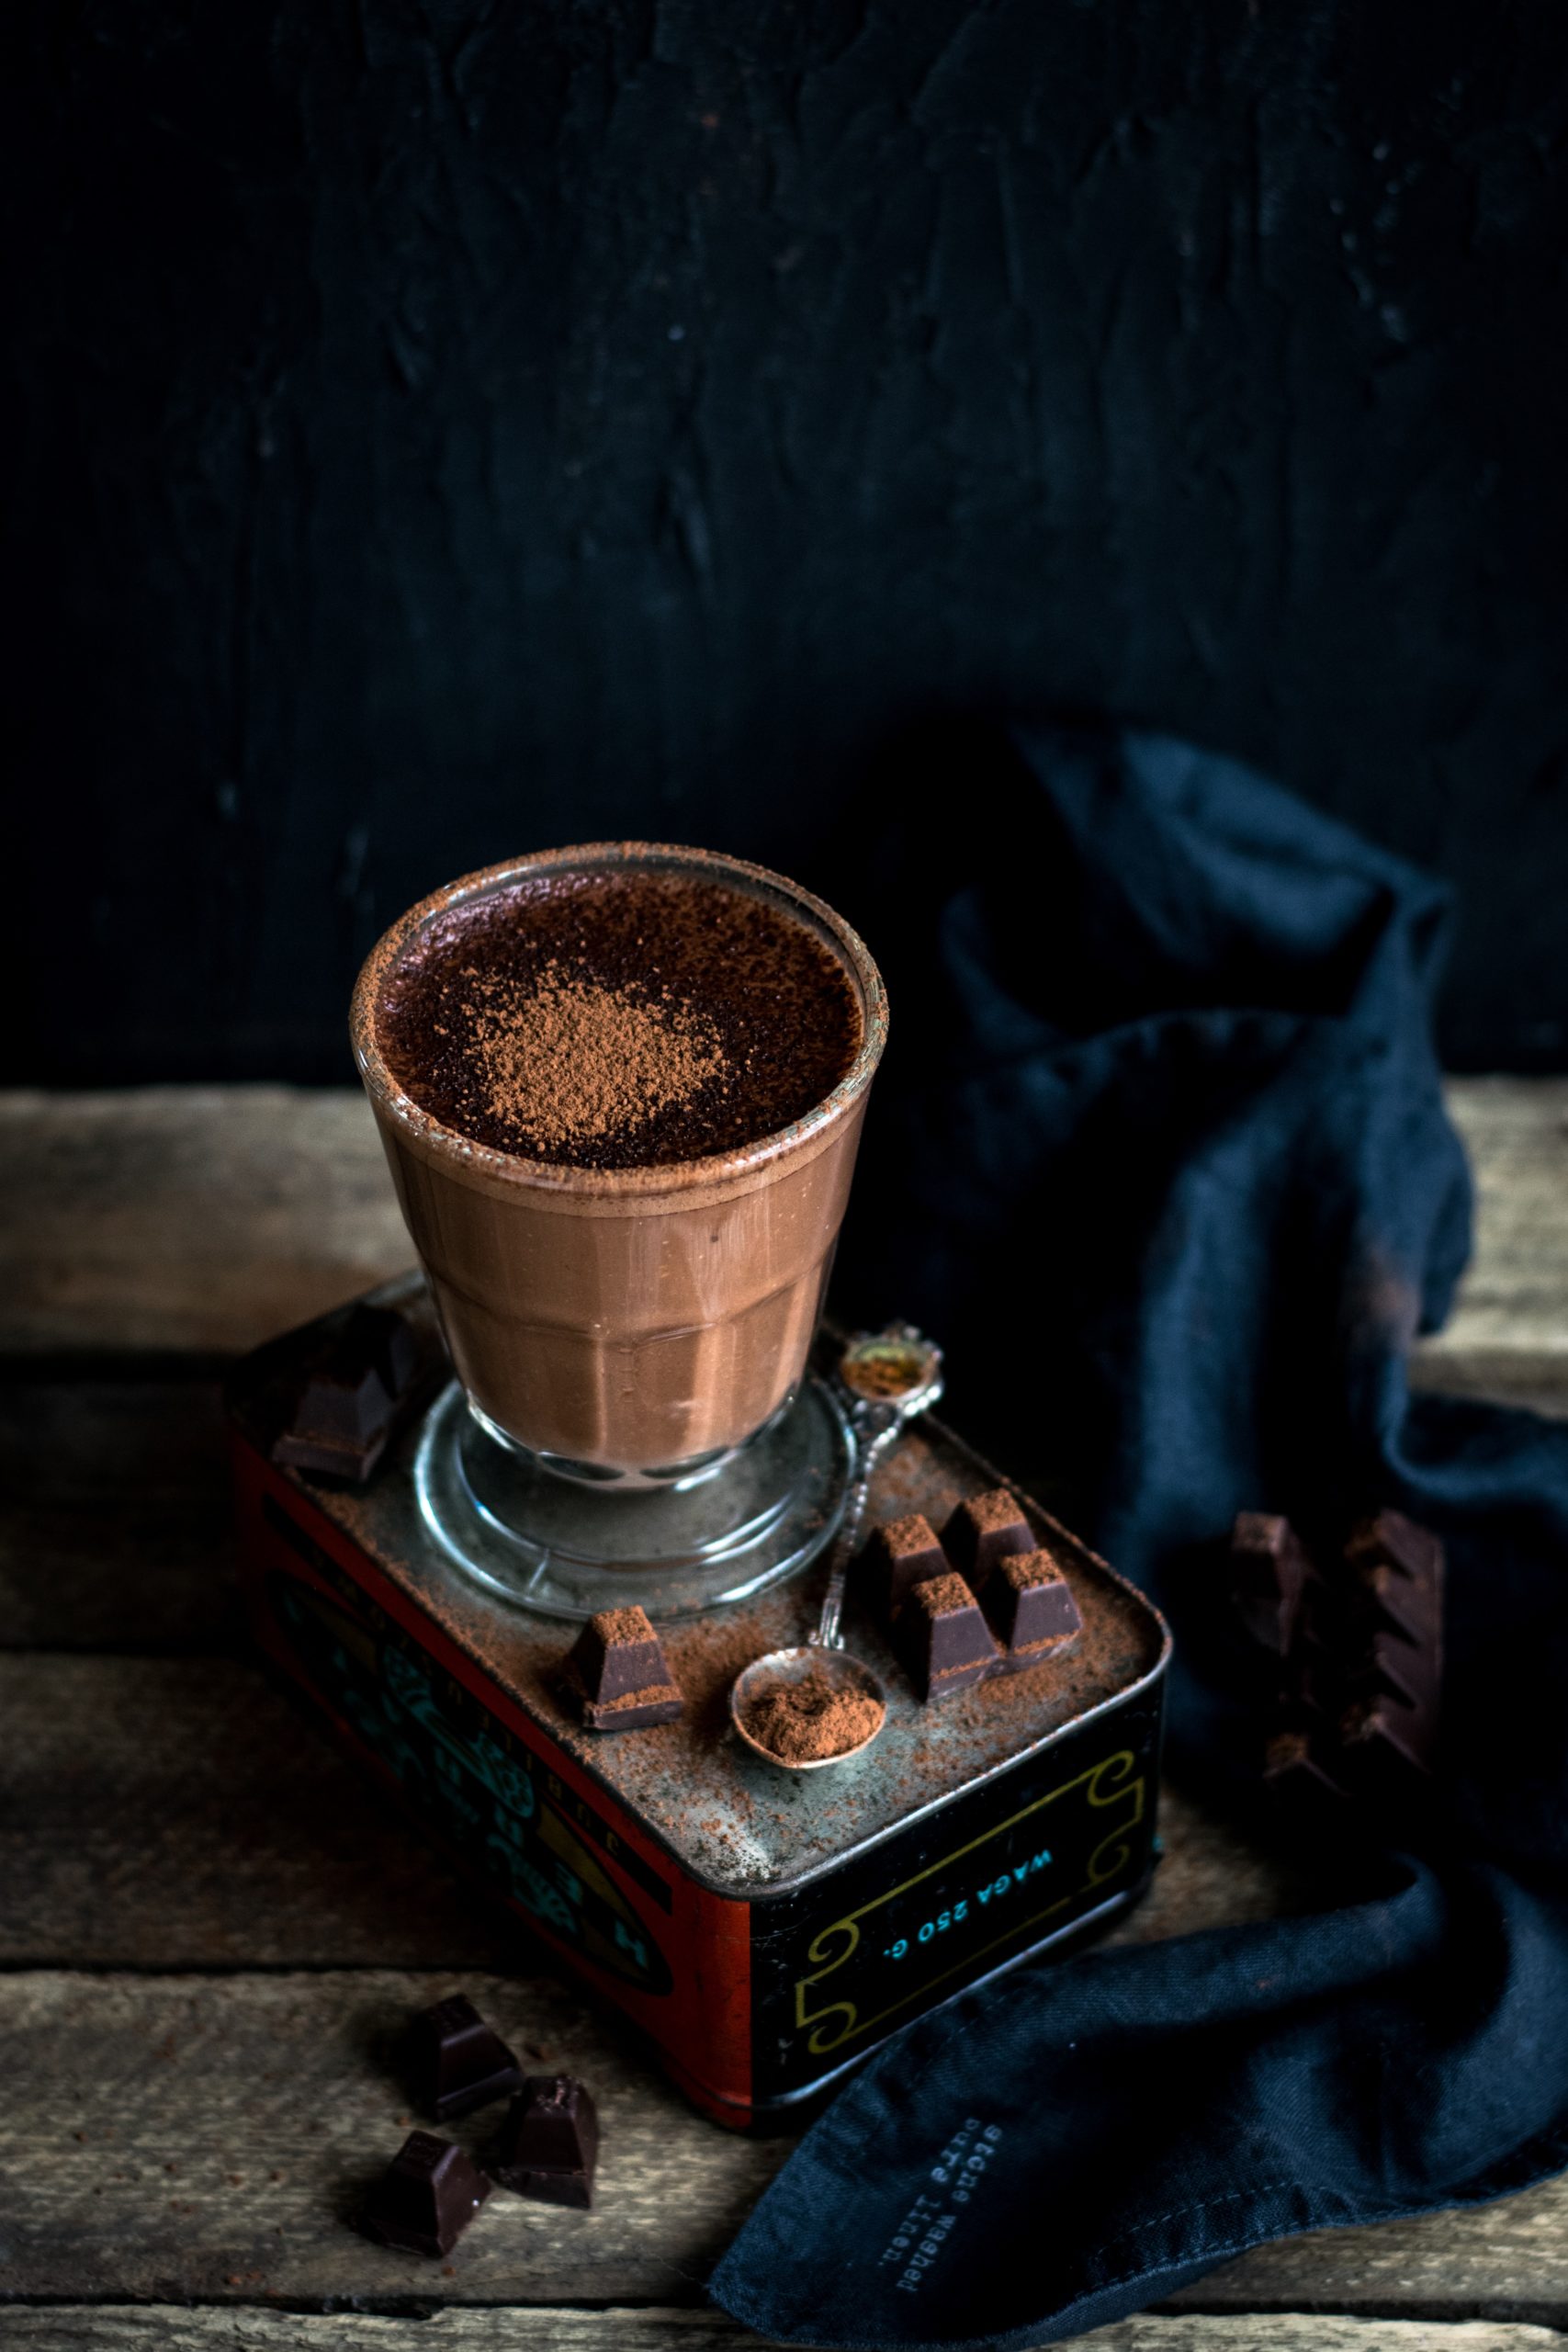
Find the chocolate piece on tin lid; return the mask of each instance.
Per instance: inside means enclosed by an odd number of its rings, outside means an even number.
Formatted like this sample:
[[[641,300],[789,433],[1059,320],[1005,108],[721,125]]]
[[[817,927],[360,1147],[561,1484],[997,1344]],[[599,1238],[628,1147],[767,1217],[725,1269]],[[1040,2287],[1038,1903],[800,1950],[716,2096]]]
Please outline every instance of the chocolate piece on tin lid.
[[[584,1702],[583,1719],[591,1730],[611,1733],[636,1729],[678,1721],[683,1713],[683,1701],[678,1687],[669,1682],[601,1705]]]
[[[420,1345],[406,1317],[394,1309],[357,1304],[305,1376],[288,1417],[271,1448],[275,1461],[307,1472],[362,1483],[367,1480],[417,1396],[420,1381]]]
[[[446,2256],[491,2192],[491,2183],[457,2145],[423,2131],[412,2133],[372,2190],[360,2222],[365,2234],[395,2249],[434,2257]]]
[[[920,1582],[950,1572],[950,1564],[928,1520],[921,1513],[912,1513],[878,1526],[869,1538],[855,1572],[861,1593],[874,1615],[886,1623],[897,1614],[911,1589]]]
[[[582,2084],[570,2076],[530,2077],[508,2113],[498,2160],[491,2168],[496,2182],[520,2195],[563,2207],[591,2207],[599,2137],[595,2103]]]
[[[669,1684],[671,1680],[659,1636],[641,1606],[625,1606],[598,1612],[584,1624],[571,1653],[571,1663],[587,1700],[604,1704],[634,1692]]]
[[[1020,1671],[1061,1654],[1071,1645],[1082,1629],[1081,1616],[1067,1577],[1047,1549],[1043,1548],[1006,1556],[994,1567],[981,1596],[981,1606],[991,1632],[1005,1654],[997,1662],[997,1671]]]
[[[444,2122],[520,2091],[524,2076],[514,2055],[466,1996],[457,1994],[416,2016],[412,2031],[422,2103]]]
[[[952,1570],[944,1577],[931,1579],[914,1587],[897,1622],[897,1640],[919,1697],[926,1702],[978,1682],[996,1667],[999,1653],[975,1597],[964,1578]]]
[[[583,1627],[567,1660],[566,1679],[578,1695],[584,1721],[595,1731],[632,1730],[678,1719],[682,1712],[682,1693],[672,1679],[656,1630],[639,1605],[598,1611]]]
[[[1008,1555],[1034,1550],[1038,1538],[1010,1491],[999,1487],[961,1502],[951,1513],[942,1531],[942,1544],[953,1565],[978,1593],[996,1561]]]

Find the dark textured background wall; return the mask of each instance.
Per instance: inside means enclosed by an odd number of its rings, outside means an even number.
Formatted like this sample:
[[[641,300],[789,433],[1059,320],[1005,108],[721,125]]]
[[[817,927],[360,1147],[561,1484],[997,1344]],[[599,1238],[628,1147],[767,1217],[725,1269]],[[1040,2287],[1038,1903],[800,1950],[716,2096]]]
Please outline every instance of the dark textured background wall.
[[[1461,1063],[1568,1064],[1568,701],[1564,695],[1568,11],[1530,5],[1276,5],[1276,0],[17,0],[6,155],[17,245],[7,625],[32,887],[11,897],[10,1075],[56,1080],[345,1071],[342,1011],[356,958],[399,906],[455,871],[526,845],[628,831],[715,842],[824,876],[859,762],[886,729],[937,706],[1102,707],[1239,752],[1461,882],[1466,910],[1449,996],[1447,1049]]]

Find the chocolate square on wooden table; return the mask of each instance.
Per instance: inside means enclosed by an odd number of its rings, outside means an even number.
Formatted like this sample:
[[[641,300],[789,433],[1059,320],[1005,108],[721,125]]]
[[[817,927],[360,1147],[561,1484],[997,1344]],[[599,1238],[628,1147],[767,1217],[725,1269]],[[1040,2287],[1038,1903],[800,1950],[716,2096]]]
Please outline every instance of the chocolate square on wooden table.
[[[510,2110],[503,2131],[499,2160],[491,2166],[496,2182],[513,2192],[544,2202],[585,2209],[591,2206],[599,2138],[595,2106],[585,2087],[573,2077],[530,2077]]]
[[[1040,1548],[1006,1556],[993,1568],[981,1597],[981,1606],[991,1632],[1003,1651],[996,1671],[1018,1672],[1060,1654],[1071,1645],[1083,1627],[1079,1609],[1065,1573],[1047,1549]]]
[[[896,1640],[921,1700],[930,1701],[979,1682],[998,1663],[999,1653],[977,1602],[964,1578],[952,1570],[946,1576],[924,1581],[912,1589],[897,1621]]]
[[[602,1731],[626,1730],[674,1721],[682,1714],[682,1697],[670,1672],[658,1634],[641,1606],[628,1606],[597,1612],[583,1627],[568,1660],[568,1676],[579,1693],[583,1717],[590,1728]]]
[[[942,1544],[953,1567],[966,1577],[976,1594],[980,1591],[997,1561],[1008,1555],[1034,1550],[1038,1538],[1013,1495],[1007,1488],[998,1487],[964,1500],[952,1511],[942,1532]]]
[[[951,1565],[925,1515],[914,1512],[875,1528],[863,1551],[857,1578],[862,1594],[874,1613],[885,1622],[896,1615],[912,1588],[922,1581],[950,1572]]]
[[[399,2250],[434,2257],[446,2256],[491,2192],[491,2183],[457,2145],[427,2132],[414,2132],[408,2139],[373,2189],[360,2222],[364,2233],[378,2242]]]
[[[500,2098],[512,2097],[521,2089],[524,2078],[515,2056],[465,1996],[449,1996],[416,2017],[412,2033],[422,2102],[445,2122]]]

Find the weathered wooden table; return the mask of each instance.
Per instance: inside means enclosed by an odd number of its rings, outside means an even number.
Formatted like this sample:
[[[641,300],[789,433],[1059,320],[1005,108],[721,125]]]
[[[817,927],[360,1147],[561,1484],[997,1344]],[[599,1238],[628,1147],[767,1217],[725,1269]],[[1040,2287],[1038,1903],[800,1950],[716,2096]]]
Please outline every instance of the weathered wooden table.
[[[0,2341],[20,2346],[261,2347],[723,2352],[758,2340],[702,2308],[699,2281],[784,2152],[733,2138],[694,2117],[605,2020],[543,1969],[260,1678],[236,1621],[217,1389],[224,1359],[404,1265],[410,1256],[366,1113],[355,1096],[259,1088],[0,1099]],[[1296,2346],[1522,2352],[1568,2330],[1568,2184],[1553,2184],[1478,2211],[1284,2242],[1235,2262],[1162,2309],[1091,2339],[1118,2352]],[[589,2216],[499,2199],[446,2268],[374,2248],[346,2223],[367,2177],[410,2120],[389,2052],[410,2009],[460,1986],[515,2038],[592,2082],[605,2122],[600,2208]],[[1568,1411],[1568,1084],[1489,1080],[1451,1089],[1481,1180],[1480,1252],[1454,1325],[1420,1362],[1426,1382]],[[1274,1866],[1171,1795],[1166,1865],[1124,1934],[1150,1938],[1268,1913],[1285,1894]]]

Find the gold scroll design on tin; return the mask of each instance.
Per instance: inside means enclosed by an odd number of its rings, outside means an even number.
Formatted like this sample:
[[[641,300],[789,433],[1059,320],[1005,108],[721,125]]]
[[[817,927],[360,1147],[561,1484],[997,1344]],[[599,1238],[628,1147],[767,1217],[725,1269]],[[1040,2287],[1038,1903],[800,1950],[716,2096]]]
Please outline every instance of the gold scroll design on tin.
[[[1039,1798],[1005,1821],[850,1914],[820,1929],[807,1950],[807,1959],[819,1965],[795,1984],[795,2023],[798,2029],[814,2028],[807,2047],[820,2056],[867,2032],[987,1955],[1065,1910],[1124,1871],[1132,1856],[1131,1834],[1145,1818],[1146,1784],[1132,1750],[1121,1750]],[[937,1976],[922,1978],[908,1994],[870,2018],[861,2018],[855,2002],[845,1999],[818,2009],[807,2008],[809,1992],[850,1960],[862,1943],[862,1923],[918,1884],[942,1872],[1077,1789],[1084,1789],[1089,1808],[1124,1807],[1092,1850],[1082,1883],[1043,1908],[1015,1923],[978,1951],[968,1952]],[[834,2031],[826,2030],[831,2020],[844,2020]],[[832,1942],[844,1939],[835,1952]]]

